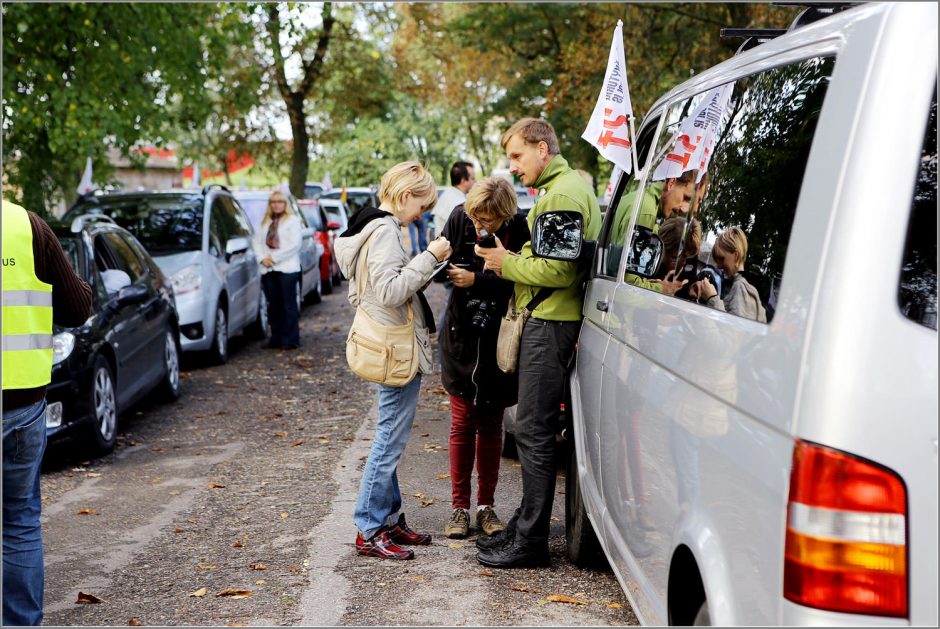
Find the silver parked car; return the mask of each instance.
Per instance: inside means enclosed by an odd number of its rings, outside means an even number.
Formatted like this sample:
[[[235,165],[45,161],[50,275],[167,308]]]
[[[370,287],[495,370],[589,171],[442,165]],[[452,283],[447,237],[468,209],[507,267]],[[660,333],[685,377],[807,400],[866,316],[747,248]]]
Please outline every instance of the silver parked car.
[[[319,266],[324,247],[317,242],[314,229],[310,226],[295,197],[288,192],[286,196],[292,212],[300,219],[302,226],[302,240],[299,254],[301,270],[300,285],[297,292],[299,302],[307,300],[311,303],[319,303],[321,299],[320,271]],[[267,201],[272,193],[268,191],[237,191],[234,196],[246,213],[253,229],[257,231],[267,209]]]
[[[832,7],[811,8],[786,34],[749,49],[673,89],[653,105],[636,134],[640,171],[620,178],[594,251],[582,246],[591,267],[572,388],[574,445],[567,474],[566,525],[568,553],[576,563],[590,562],[598,548],[606,556],[642,624],[937,626],[938,598],[937,91],[937,3],[863,4],[823,18]],[[681,164],[698,111],[716,131],[707,176],[698,186],[681,184],[667,162]],[[550,256],[558,248],[540,241],[536,224],[532,248]],[[680,288],[661,282],[668,271],[689,282]]]
[[[266,337],[268,329],[266,309],[261,291],[259,266],[250,245],[253,230],[244,212],[227,189],[214,183],[199,190],[144,191],[99,195],[83,200],[65,214],[65,221],[82,214],[105,214],[137,237],[173,284],[176,300],[183,351],[209,350],[214,360],[221,363],[229,359],[229,338],[248,329],[258,338]]]

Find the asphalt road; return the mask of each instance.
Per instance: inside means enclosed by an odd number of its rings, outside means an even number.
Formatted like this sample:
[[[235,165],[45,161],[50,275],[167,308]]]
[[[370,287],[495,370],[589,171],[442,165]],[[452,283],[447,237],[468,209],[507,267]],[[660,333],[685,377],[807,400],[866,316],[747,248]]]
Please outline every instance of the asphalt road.
[[[211,367],[189,358],[184,361],[183,395],[177,403],[161,406],[144,405],[123,415],[117,449],[108,456],[88,460],[70,444],[50,449],[42,481],[46,562],[45,624],[52,625],[531,625],[636,625],[636,618],[611,571],[576,569],[564,555],[564,477],[560,472],[552,528],[550,569],[488,570],[476,562],[475,534],[463,541],[445,539],[441,533],[451,510],[448,455],[449,407],[437,373],[424,377],[416,424],[399,472],[408,523],[435,535],[431,547],[416,547],[416,560],[399,562],[356,556],[352,510],[375,419],[375,389],[353,376],[344,362],[343,343],[354,311],[345,300],[346,284],[320,304],[305,307],[301,319],[302,348],[291,352],[261,349],[261,343],[233,340],[232,359],[225,366]],[[503,458],[496,510],[507,520],[520,501],[521,485],[518,461]],[[439,310],[444,291],[436,283],[427,291],[433,307]],[[80,592],[99,598],[100,603],[77,604]],[[576,602],[553,602],[552,595],[567,597]]]

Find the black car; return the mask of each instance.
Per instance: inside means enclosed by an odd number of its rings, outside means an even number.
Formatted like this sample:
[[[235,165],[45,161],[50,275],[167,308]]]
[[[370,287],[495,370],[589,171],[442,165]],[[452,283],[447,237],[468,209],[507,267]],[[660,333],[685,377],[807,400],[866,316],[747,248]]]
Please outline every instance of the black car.
[[[172,285],[135,237],[106,217],[87,215],[76,218],[70,225],[54,226],[54,230],[76,273],[92,286],[93,298],[92,314],[82,326],[74,328],[54,327],[52,381],[47,390],[47,435],[50,441],[76,437],[86,441],[98,453],[107,453],[115,446],[119,414],[155,389],[164,400],[173,401],[180,395],[180,345],[178,319]]]

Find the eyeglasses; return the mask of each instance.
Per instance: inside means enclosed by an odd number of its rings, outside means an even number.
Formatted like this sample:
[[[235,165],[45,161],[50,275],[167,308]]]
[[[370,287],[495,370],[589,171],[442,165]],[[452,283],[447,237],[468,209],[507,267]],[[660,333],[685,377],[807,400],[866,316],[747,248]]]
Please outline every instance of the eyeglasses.
[[[478,224],[485,227],[492,227],[501,224],[502,220],[497,217],[493,217],[485,218],[473,215],[467,213],[467,215],[473,223]]]

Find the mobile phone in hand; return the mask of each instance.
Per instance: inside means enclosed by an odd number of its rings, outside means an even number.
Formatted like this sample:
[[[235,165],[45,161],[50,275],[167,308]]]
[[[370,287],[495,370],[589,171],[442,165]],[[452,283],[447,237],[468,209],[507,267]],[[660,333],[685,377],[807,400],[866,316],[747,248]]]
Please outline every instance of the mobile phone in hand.
[[[477,243],[481,248],[496,248],[496,239],[494,234],[487,233],[485,230],[481,230],[481,234],[480,238]]]

